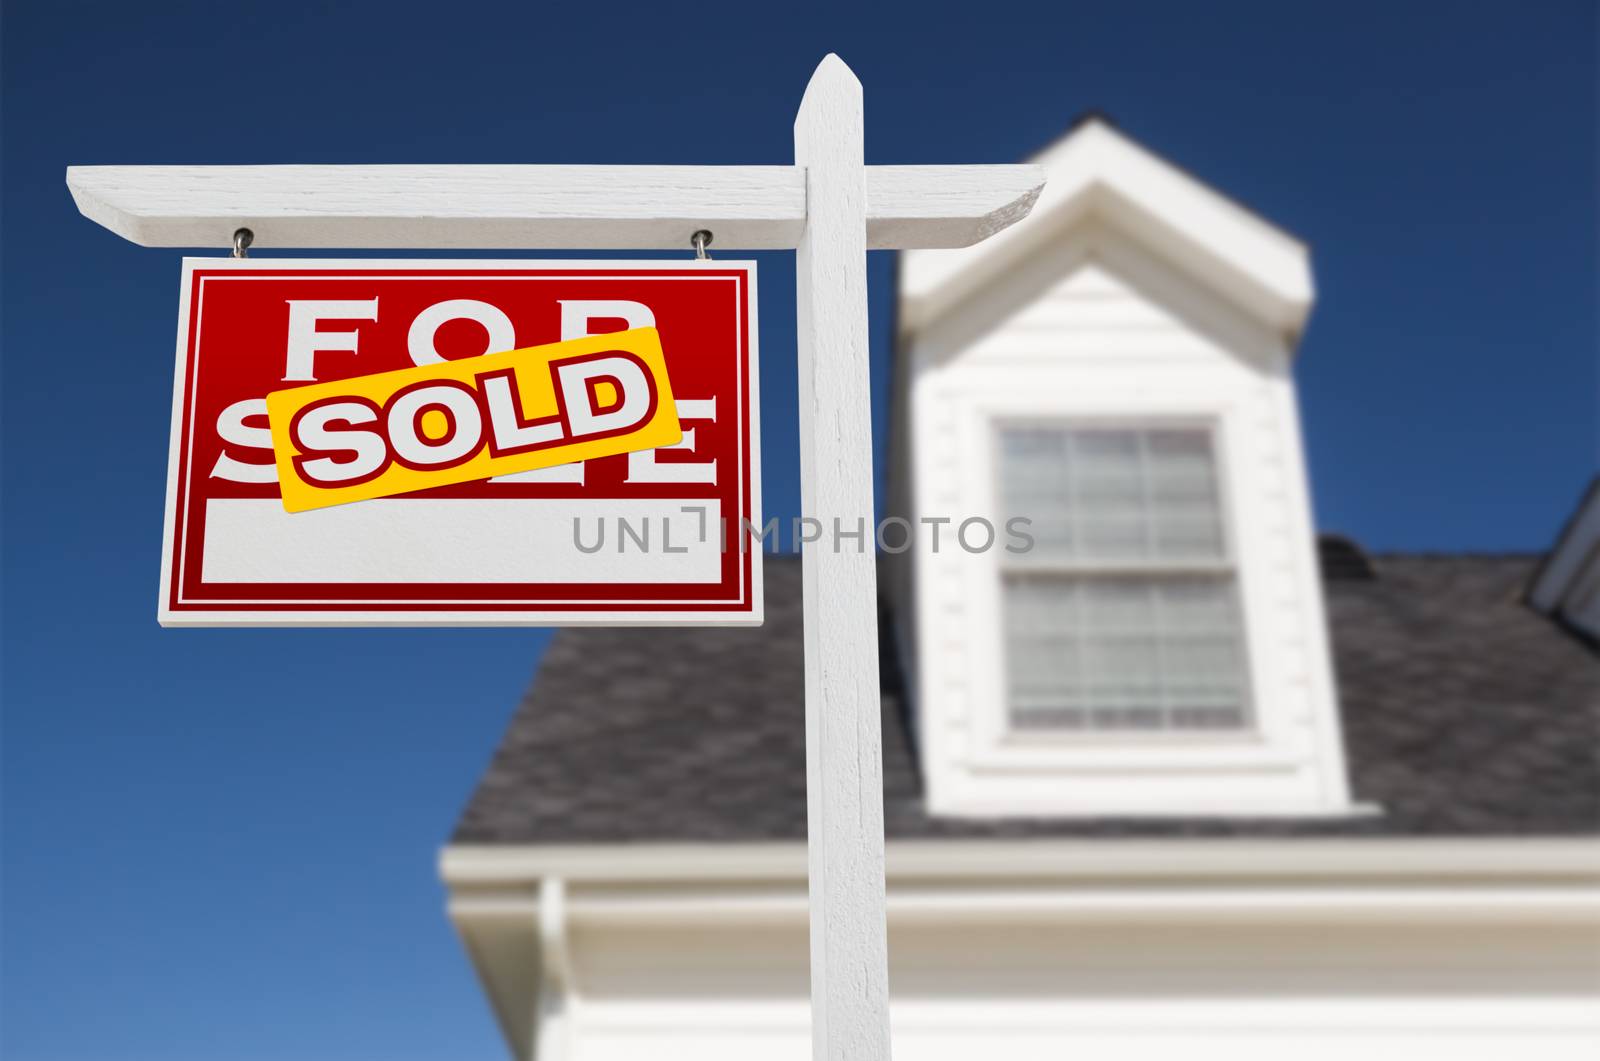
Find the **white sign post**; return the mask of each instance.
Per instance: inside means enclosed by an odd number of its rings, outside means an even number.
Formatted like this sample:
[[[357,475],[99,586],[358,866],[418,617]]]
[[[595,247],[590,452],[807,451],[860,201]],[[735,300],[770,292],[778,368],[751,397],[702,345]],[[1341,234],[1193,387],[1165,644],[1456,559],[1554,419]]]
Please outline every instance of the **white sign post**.
[[[66,181],[82,214],[142,246],[229,246],[237,229],[251,228],[257,247],[346,248],[687,248],[695,231],[710,230],[719,248],[796,249],[802,508],[823,526],[823,540],[804,545],[804,614],[813,1034],[813,1057],[830,1061],[881,1061],[889,1056],[881,745],[865,252],[869,249],[953,248],[975,244],[1026,216],[1045,183],[1038,166],[864,166],[862,86],[839,57],[828,55],[811,77],[794,126],[795,166],[747,167],[485,166],[106,166],[69,168]],[[862,547],[840,548],[834,531],[865,534]]]
[[[802,545],[813,1054],[818,1059],[887,1059],[889,1047],[881,739],[875,551],[871,544],[845,549],[838,532],[862,533],[872,543],[874,518],[867,302],[862,89],[843,61],[832,55],[824,59],[806,89],[795,124],[795,162],[806,170],[807,220],[797,251],[797,317],[802,511],[820,522],[823,538]]]

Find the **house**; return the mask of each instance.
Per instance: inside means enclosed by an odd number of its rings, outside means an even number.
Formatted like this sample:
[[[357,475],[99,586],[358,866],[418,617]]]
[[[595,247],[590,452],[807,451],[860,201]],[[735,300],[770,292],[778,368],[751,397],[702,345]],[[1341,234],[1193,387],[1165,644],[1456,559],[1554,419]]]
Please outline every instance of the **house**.
[[[902,519],[1030,516],[1031,550],[915,547],[880,559],[885,807],[893,1042],[899,1059],[1090,1056],[1298,1057],[1592,1058],[1600,1044],[1600,774],[1595,752],[1600,705],[1600,505],[1592,493],[1549,557],[1368,555],[1353,541],[1314,535],[1290,364],[1314,294],[1305,246],[1095,119],[1042,153],[1050,184],[1030,218],[975,249],[911,252],[901,259],[888,511]],[[767,622],[760,629],[569,629],[558,634],[441,860],[450,912],[516,1058],[803,1058],[809,1049],[800,563],[767,557]]]

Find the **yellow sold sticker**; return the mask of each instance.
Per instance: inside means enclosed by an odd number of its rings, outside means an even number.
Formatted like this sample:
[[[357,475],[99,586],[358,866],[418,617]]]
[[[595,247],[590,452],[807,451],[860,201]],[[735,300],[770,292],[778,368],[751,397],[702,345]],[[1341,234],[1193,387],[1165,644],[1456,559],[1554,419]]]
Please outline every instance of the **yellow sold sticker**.
[[[683,439],[657,330],[640,329],[282,390],[267,395],[267,409],[284,508],[295,512],[675,444]]]

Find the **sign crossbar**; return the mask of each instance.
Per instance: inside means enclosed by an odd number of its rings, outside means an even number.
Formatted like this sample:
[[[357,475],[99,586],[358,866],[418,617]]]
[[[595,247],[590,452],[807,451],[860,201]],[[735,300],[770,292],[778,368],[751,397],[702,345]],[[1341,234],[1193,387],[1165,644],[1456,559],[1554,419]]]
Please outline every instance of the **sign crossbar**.
[[[255,248],[444,249],[687,249],[696,230],[710,230],[718,249],[793,249],[802,237],[807,213],[805,168],[793,166],[358,165],[263,165],[259,166],[73,166],[67,170],[67,185],[82,215],[138,245],[154,247],[229,247],[238,227],[252,229]],[[1028,164],[975,166],[874,166],[866,168],[866,220],[868,249],[948,248],[973,245],[1026,215],[1044,183],[1043,169]]]

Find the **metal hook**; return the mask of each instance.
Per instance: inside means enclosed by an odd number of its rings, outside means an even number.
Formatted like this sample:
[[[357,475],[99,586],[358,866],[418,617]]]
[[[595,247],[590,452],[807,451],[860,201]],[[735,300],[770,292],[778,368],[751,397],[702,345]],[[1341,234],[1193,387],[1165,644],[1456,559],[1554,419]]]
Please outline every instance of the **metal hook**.
[[[713,241],[713,233],[709,230],[701,229],[693,233],[691,237],[691,244],[695,253],[695,260],[700,261],[710,260],[710,256],[707,252],[707,248]]]
[[[248,257],[248,249],[252,245],[254,237],[252,230],[246,227],[240,227],[233,233],[233,244],[232,257],[236,259],[244,259]]]

